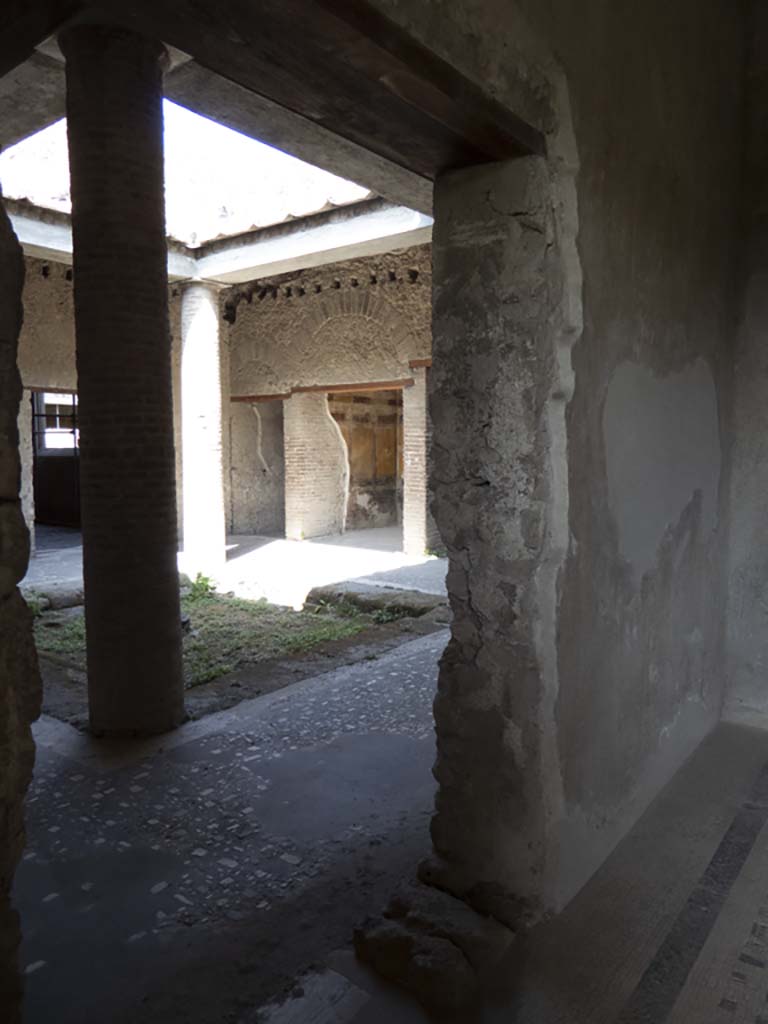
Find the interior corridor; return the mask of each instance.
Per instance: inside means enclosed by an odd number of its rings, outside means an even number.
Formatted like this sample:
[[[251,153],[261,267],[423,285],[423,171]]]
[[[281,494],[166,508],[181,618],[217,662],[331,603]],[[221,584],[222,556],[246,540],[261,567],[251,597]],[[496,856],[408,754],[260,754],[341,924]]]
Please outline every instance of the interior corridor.
[[[35,727],[38,755],[27,812],[28,844],[16,876],[14,900],[22,919],[21,967],[26,973],[25,1024],[172,1024],[208,1024],[246,1019],[246,1012],[290,985],[299,973],[348,941],[354,927],[385,900],[396,884],[428,850],[428,821],[434,795],[431,706],[438,658],[447,638],[444,631],[407,643],[384,657],[322,675],[181,727],[175,734],[141,742],[98,741],[45,715]]]
[[[417,1024],[428,1019],[414,1002],[384,985],[355,961],[348,942],[354,926],[381,906],[428,850],[426,825],[433,801],[431,703],[444,632],[412,642],[376,661],[332,672],[185,726],[172,736],[131,744],[97,742],[50,718],[37,725],[38,763],[29,801],[29,842],[14,888],[24,930],[22,965],[27,973],[25,1024],[120,1022],[207,1024],[218,1022]],[[766,1024],[768,1007],[768,731],[724,723],[706,740],[563,914],[514,943],[506,960],[486,979],[493,998],[476,1016],[463,1011],[451,1020],[489,1024]],[[256,1010],[291,993],[287,1004],[259,1018]],[[73,988],[81,992],[75,1005],[66,1002]]]
[[[299,1009],[293,999],[267,1019],[270,1024],[332,1020],[357,1024],[415,1024],[429,1020],[493,1024],[766,1024],[768,1015],[768,731],[723,722],[701,746],[563,914],[514,943],[507,957],[486,979],[493,994],[484,1010],[429,1018],[411,1004],[407,1007],[347,955],[339,952],[327,960],[332,972],[322,975]],[[330,1005],[350,1006],[348,1014],[327,1017]]]

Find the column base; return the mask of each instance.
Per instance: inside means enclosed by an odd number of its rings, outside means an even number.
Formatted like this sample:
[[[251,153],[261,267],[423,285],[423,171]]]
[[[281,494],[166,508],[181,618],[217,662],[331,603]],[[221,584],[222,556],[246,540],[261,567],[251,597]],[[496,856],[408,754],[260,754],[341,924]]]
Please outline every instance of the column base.
[[[368,921],[354,933],[355,955],[387,980],[407,990],[430,1010],[445,1014],[459,1013],[477,1005],[489,977],[512,945],[516,933],[492,918],[484,917],[453,896],[418,881],[403,887],[392,898],[381,918]]]

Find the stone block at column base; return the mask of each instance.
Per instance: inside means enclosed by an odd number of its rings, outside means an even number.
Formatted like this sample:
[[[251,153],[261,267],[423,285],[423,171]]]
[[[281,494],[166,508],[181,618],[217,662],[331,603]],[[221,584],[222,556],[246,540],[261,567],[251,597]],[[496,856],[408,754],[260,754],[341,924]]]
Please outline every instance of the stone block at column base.
[[[492,918],[479,914],[465,903],[447,893],[419,882],[401,888],[392,899],[380,919],[371,919],[354,932],[355,954],[384,978],[411,993],[427,1008],[445,1014],[458,1014],[477,1003],[482,996],[484,981],[508,950],[514,939],[514,932]]]

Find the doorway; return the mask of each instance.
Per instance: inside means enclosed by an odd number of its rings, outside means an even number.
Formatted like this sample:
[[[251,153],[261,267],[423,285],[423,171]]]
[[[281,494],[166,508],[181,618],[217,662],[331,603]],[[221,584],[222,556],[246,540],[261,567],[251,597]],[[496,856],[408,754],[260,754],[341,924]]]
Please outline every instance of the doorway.
[[[401,390],[384,390],[367,393],[328,393],[329,411],[338,425],[347,448],[349,467],[346,514],[346,529],[351,530],[397,527],[402,525],[403,473],[403,407]]]
[[[78,404],[77,394],[72,392],[36,391],[32,395],[33,481],[36,524],[80,528],[79,447]]]

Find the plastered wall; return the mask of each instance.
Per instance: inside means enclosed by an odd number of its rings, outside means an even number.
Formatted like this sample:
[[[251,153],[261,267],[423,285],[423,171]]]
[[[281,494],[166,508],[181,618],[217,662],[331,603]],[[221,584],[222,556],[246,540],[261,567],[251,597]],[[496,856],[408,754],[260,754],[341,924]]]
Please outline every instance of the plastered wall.
[[[283,401],[275,400],[253,403],[230,402],[228,410],[231,448],[229,496],[229,531],[235,534],[259,534],[283,536],[285,529],[285,470],[283,416]]]
[[[74,315],[71,268],[54,262],[25,257],[25,279],[23,295],[24,321],[19,341],[18,364],[25,390],[25,404],[21,413],[26,418],[28,389],[77,390],[77,375],[75,357]],[[177,497],[180,536],[183,531],[182,515],[181,417],[180,361],[181,351],[181,299],[179,286],[172,286],[169,291],[169,311],[172,339],[172,358]],[[33,514],[31,443],[25,443],[22,448],[24,479],[25,514]],[[228,455],[225,451],[225,466]]]
[[[768,11],[763,3],[754,3],[750,28],[751,49],[748,73],[749,90],[744,190],[744,247],[742,253],[744,276],[740,297],[738,331],[734,353],[733,420],[728,589],[728,644],[726,716],[759,723],[768,710],[768,471],[768,227],[764,213],[768,197],[768,141],[765,130],[765,113],[768,100]]]
[[[18,363],[25,388],[48,388],[72,391],[77,390],[72,277],[72,269],[61,264],[25,257],[26,271],[23,298],[25,316],[19,343]]]
[[[376,4],[511,109],[546,132],[555,236],[565,282],[557,308],[566,325],[555,353],[561,367],[555,387],[567,400],[564,432],[550,424],[551,459],[564,554],[552,563],[555,661],[538,668],[553,701],[549,727],[557,740],[543,769],[556,793],[551,820],[558,823],[544,845],[552,884],[549,905],[562,903],[579,887],[719,717],[725,672],[723,572],[727,537],[728,416],[731,348],[734,322],[745,31],[743,5],[720,2],[632,3],[466,0],[459,4],[378,0]],[[621,459],[632,457],[637,472],[629,480]],[[470,559],[480,537],[464,536]],[[524,684],[520,676],[506,680],[511,691]],[[491,296],[486,312],[492,330]]]

